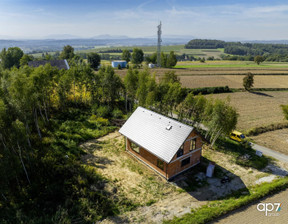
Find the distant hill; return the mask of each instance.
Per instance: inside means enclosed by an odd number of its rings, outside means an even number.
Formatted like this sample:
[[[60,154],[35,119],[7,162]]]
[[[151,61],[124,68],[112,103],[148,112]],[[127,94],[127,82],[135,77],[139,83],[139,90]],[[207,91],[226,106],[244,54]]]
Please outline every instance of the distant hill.
[[[77,36],[68,34],[51,34],[53,35],[48,35],[40,39],[53,39],[57,40],[70,39],[78,39],[81,37]]]
[[[15,47],[19,47],[26,53],[35,53],[51,51],[61,51],[65,45],[71,45],[76,50],[90,49],[96,46],[153,46],[157,45],[157,41],[156,37],[154,38],[131,38],[123,36],[109,36],[109,38],[105,35],[92,38],[88,39],[77,39],[71,38],[74,36],[67,35],[69,36],[64,35],[67,39],[56,39],[57,35],[53,37],[53,35],[49,37],[48,35],[49,39],[37,40],[0,40],[0,50],[4,48]],[[163,38],[162,45],[181,45],[187,43],[188,39],[174,38]]]
[[[106,34],[102,35],[100,35],[92,37],[91,39],[129,39],[129,37],[127,36],[121,35],[123,36],[119,36],[115,35],[117,36]]]

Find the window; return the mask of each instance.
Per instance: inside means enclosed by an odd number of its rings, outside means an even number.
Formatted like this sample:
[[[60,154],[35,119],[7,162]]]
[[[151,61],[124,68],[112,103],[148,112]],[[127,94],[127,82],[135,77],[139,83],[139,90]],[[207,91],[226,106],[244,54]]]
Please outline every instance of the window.
[[[158,159],[157,162],[157,167],[161,169],[162,170],[164,170],[164,162],[163,161]]]
[[[191,143],[190,147],[190,151],[192,151],[196,149],[196,138],[194,138],[193,140],[192,138],[190,145]]]
[[[184,152],[184,149],[183,144],[177,152],[177,158],[182,156]]]
[[[139,147],[138,145],[133,142],[132,141],[130,145],[132,150],[138,153],[140,152]]]
[[[181,161],[181,167],[183,167],[188,164],[190,164],[190,157],[187,158]]]

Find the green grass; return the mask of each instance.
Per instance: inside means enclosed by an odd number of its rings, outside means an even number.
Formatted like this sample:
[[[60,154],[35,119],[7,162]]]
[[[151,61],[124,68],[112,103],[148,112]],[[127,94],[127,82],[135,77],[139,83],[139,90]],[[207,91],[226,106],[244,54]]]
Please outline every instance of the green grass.
[[[225,197],[224,199],[211,202],[197,209],[192,209],[190,213],[186,214],[180,218],[176,217],[172,220],[169,221],[167,220],[162,223],[167,224],[203,224],[213,220],[214,219],[226,214],[229,212],[248,204],[273,193],[275,193],[287,188],[288,186],[288,177],[284,177],[286,178],[277,179],[270,183],[264,183],[260,185],[253,186],[248,189],[250,191],[244,190],[240,190],[231,194],[231,195]]]
[[[256,63],[249,61],[236,61],[238,62],[232,61],[206,61],[205,63],[193,62],[185,62],[181,63],[178,62],[176,66],[174,68],[220,68],[234,68],[232,67],[239,68],[237,67],[246,68],[260,68],[258,69],[265,68],[275,68],[279,67],[283,68],[284,67],[288,67],[288,64],[286,63],[277,63],[269,62],[258,65]]]
[[[255,150],[250,147],[250,146],[242,144],[239,143],[227,138],[220,138],[216,141],[215,148],[216,150],[233,156],[234,160],[235,163],[241,166],[246,167],[251,167],[257,169],[261,169],[265,168],[268,164],[269,160],[266,156],[259,157],[255,154]],[[245,160],[244,161],[242,155],[246,155],[245,154],[249,155],[251,159]]]
[[[97,52],[110,50],[119,49],[125,50],[123,49],[133,50],[133,48],[141,48],[144,52],[145,54],[152,53],[156,52],[157,48],[156,44],[155,46],[126,46],[108,47],[96,47],[98,48],[84,50],[76,51],[76,53],[84,53]],[[172,45],[170,46],[161,46],[161,50],[166,53],[172,51],[173,51],[176,53],[181,51],[181,49],[184,49],[184,45]],[[115,54],[113,53],[107,53],[110,54]],[[120,53],[115,53],[118,54],[122,54]]]
[[[161,50],[165,53],[168,53],[173,50],[176,54],[181,55],[185,53],[185,54],[202,57],[206,57],[213,56],[217,58],[218,57],[222,54],[224,53],[224,49],[186,49],[185,50],[184,45],[171,45],[165,46],[161,46]],[[133,50],[133,48],[141,48],[144,52],[146,54],[151,54],[156,52],[157,51],[157,47],[156,45],[154,46],[127,46],[107,47],[96,47],[98,48],[84,50],[76,51],[76,53],[88,53],[95,52],[99,53],[101,51],[113,50],[120,49],[125,50],[123,49]],[[121,55],[121,53],[106,53],[104,54],[117,55]]]

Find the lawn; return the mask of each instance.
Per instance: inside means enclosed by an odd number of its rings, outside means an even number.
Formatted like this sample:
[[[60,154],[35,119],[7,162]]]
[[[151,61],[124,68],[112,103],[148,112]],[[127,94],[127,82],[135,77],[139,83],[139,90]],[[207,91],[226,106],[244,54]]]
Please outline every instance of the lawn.
[[[208,98],[227,99],[225,98],[230,97],[231,105],[236,108],[239,114],[237,129],[243,131],[247,131],[252,128],[257,127],[265,126],[276,123],[280,123],[285,121],[284,116],[280,107],[281,104],[288,104],[288,91],[272,91],[268,92],[264,92],[254,93],[242,92],[230,93],[218,94],[206,96]]]

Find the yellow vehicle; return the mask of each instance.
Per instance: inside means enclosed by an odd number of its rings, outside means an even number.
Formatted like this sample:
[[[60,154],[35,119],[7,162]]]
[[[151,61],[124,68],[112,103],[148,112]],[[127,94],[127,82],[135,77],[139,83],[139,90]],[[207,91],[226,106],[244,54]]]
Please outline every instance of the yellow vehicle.
[[[231,132],[229,137],[234,140],[240,142],[244,142],[246,141],[245,137],[246,139],[246,136],[240,132],[236,131],[232,131],[234,132]]]

